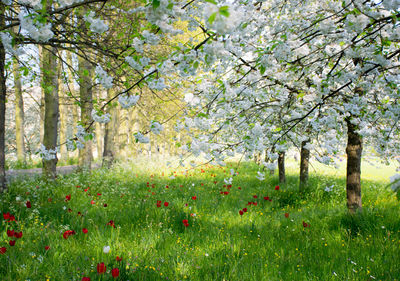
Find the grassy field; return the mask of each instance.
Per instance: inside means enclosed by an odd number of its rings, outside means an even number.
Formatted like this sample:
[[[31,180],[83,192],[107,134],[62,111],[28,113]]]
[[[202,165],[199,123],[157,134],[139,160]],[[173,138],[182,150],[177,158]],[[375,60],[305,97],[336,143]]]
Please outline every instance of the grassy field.
[[[388,177],[394,174],[394,167],[378,166],[363,163],[363,213],[353,217],[347,216],[344,168],[337,170],[316,164],[310,172],[310,188],[306,194],[298,194],[297,165],[292,161],[287,163],[287,183],[278,185],[277,176],[269,176],[263,181],[256,179],[258,167],[252,163],[242,163],[238,170],[236,162],[224,167],[203,166],[186,172],[183,168],[175,170],[143,161],[118,165],[112,170],[95,170],[91,175],[79,174],[60,177],[55,184],[39,180],[14,182],[7,194],[2,195],[0,210],[3,214],[0,225],[0,280],[90,280],[114,280],[113,274],[118,280],[347,280],[400,280],[400,203],[388,185]],[[229,178],[232,167],[236,172],[231,186],[224,183],[224,178]],[[329,186],[333,191],[324,191]],[[16,241],[12,247],[9,241]]]

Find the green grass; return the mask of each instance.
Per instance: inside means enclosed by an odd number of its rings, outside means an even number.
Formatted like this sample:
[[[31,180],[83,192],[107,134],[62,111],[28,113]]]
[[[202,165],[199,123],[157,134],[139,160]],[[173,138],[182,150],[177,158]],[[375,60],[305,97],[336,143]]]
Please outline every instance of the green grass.
[[[255,178],[258,167],[251,163],[242,163],[230,190],[223,185],[232,167],[236,169],[236,163],[223,167],[204,166],[187,172],[178,169],[175,180],[169,178],[173,170],[140,161],[133,164],[120,164],[109,171],[100,169],[89,174],[61,175],[55,184],[41,180],[14,182],[0,202],[0,210],[15,215],[17,222],[8,223],[0,217],[0,247],[7,247],[7,253],[0,255],[0,280],[81,280],[85,275],[94,280],[113,280],[110,270],[116,267],[120,269],[120,280],[336,280],[400,280],[400,204],[395,195],[387,186],[388,182],[385,173],[391,174],[391,168],[384,168],[374,178],[373,169],[362,172],[367,176],[363,181],[363,214],[348,216],[346,209],[345,179],[339,171],[315,166],[318,172],[311,171],[309,192],[298,194],[297,166],[289,161],[287,181],[276,191],[277,176],[271,176],[262,182]],[[8,245],[7,229],[22,230],[23,235],[12,248]],[[107,265],[107,272],[100,276],[95,268],[101,261]],[[67,230],[73,230],[77,233],[64,240],[62,234]],[[103,246],[111,246],[110,254],[103,253]],[[324,187],[334,185],[332,193],[324,191]],[[246,207],[248,211],[241,217],[239,211]],[[25,203],[29,199],[33,208],[27,208]],[[187,228],[181,221],[185,219],[190,222]],[[71,194],[71,200],[66,203],[65,196]],[[116,228],[106,224],[114,220]],[[88,234],[82,234],[82,228],[88,228]],[[123,257],[121,262],[116,262],[116,256]],[[257,205],[247,206],[248,202],[257,202]],[[161,207],[157,207],[157,200],[162,201]],[[311,226],[304,228],[303,221]],[[268,195],[272,201],[263,200]],[[44,246],[51,246],[47,252]],[[229,191],[227,195],[219,193]]]

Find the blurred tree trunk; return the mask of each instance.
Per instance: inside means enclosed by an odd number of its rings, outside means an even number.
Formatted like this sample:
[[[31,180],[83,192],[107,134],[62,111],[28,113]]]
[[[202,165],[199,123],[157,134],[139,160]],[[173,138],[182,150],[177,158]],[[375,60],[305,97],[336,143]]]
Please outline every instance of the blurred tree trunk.
[[[71,109],[73,128],[72,130],[73,136],[75,136],[77,132],[77,130],[76,126],[78,125],[79,119],[78,105],[76,104],[77,94],[75,88],[75,82],[74,75],[71,69],[73,67],[73,63],[72,56],[71,52],[66,51],[66,62],[67,66],[68,82],[68,90],[70,93],[70,99],[69,106]],[[75,150],[73,153],[73,157],[77,157],[77,153]]]
[[[278,161],[279,177],[279,181],[280,183],[284,183],[286,182],[285,171],[285,152],[280,152],[279,154]]]
[[[24,140],[24,105],[23,100],[21,80],[19,70],[20,69],[18,61],[15,56],[13,59],[13,73],[14,79],[15,101],[15,120],[16,140],[17,156],[17,160],[21,163],[26,163],[25,147]]]
[[[58,64],[58,81],[59,87],[60,109],[60,145],[60,151],[61,159],[65,161],[68,159],[69,155],[68,156],[68,151],[65,144],[67,139],[67,128],[68,114],[67,101],[67,97],[65,93],[65,89],[63,85],[62,72],[62,61],[60,60]]]
[[[44,90],[44,103],[45,107],[43,144],[47,150],[52,149],[56,149],[57,145],[58,124],[59,112],[58,80],[57,73],[57,58],[55,54],[57,50],[51,47],[51,49],[42,48],[42,64],[41,68],[42,76],[42,86]],[[42,174],[48,178],[56,178],[56,167],[58,159],[56,155],[55,159],[47,160],[43,158],[43,165]]]
[[[93,67],[90,62],[79,56],[78,61],[79,72],[80,96],[81,122],[84,128],[88,127],[91,121],[91,113],[93,109],[92,85],[93,73]],[[79,160],[78,165],[80,169],[89,170],[91,169],[91,164],[93,159],[92,148],[92,140],[87,140],[83,149],[79,150]]]
[[[309,175],[309,162],[310,152],[306,147],[306,145],[310,142],[309,138],[301,143],[300,162],[300,179],[299,188],[300,192],[302,192],[306,189]]]
[[[0,39],[0,193],[5,192],[7,188],[6,184],[5,171],[5,122],[6,100],[6,83],[5,62],[6,58],[5,57],[5,51],[4,46]],[[5,25],[5,5],[0,1],[0,29],[3,30]]]
[[[115,157],[115,134],[117,133],[115,128],[117,127],[118,119],[118,114],[116,106],[110,104],[107,108],[106,112],[110,114],[111,116],[111,121],[105,124],[104,135],[104,146],[102,166],[105,167],[110,167],[114,161]],[[114,94],[112,90],[108,90],[108,98],[112,98]]]
[[[103,126],[101,123],[97,122],[96,121],[95,126],[96,140],[96,144],[97,158],[101,158],[102,157],[103,149],[103,142],[104,138],[103,131]],[[99,102],[102,98],[101,96],[102,92],[99,90],[95,92],[97,92],[97,98]]]
[[[40,142],[43,143],[44,136],[45,110],[45,90],[43,86],[41,86],[41,95],[39,108],[40,126],[40,133],[39,131],[40,137]],[[43,48],[40,44],[39,46],[39,57],[40,61],[43,61]]]

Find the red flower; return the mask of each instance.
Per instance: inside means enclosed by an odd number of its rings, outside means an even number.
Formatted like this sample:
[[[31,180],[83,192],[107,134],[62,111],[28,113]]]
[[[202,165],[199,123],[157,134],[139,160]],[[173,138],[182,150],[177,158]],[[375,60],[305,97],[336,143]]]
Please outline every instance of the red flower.
[[[266,201],[270,200],[269,196],[267,196],[263,198],[265,199],[263,200],[268,200]]]
[[[16,232],[14,233],[14,237],[20,239],[18,238],[22,238],[23,234],[21,230],[20,232]]]
[[[161,205],[162,201],[158,200],[157,201],[157,207],[161,207]]]
[[[14,246],[16,241],[14,240],[10,240],[9,243],[10,246]]]
[[[14,216],[12,215],[8,212],[6,213],[4,213],[3,216],[4,220],[8,221],[6,222],[16,221]]]
[[[85,190],[84,188],[84,192],[87,192],[89,189],[90,188],[86,188]]]
[[[117,263],[118,262],[122,261],[122,257],[117,256],[116,259]]]
[[[64,239],[68,239],[69,236],[74,235],[75,235],[75,231],[73,230],[68,230],[63,233],[63,237]]]
[[[164,202],[164,206],[167,207],[168,207],[169,203],[168,202]]]
[[[193,195],[192,200],[196,200],[197,198],[198,197],[194,196]]]
[[[275,190],[280,190],[278,189],[280,188],[278,184],[276,187],[275,185]]]
[[[229,193],[230,192],[226,191],[222,193],[224,193],[224,195],[228,195]]]
[[[5,254],[7,250],[6,247],[1,247],[0,250],[0,254]]]
[[[15,233],[15,231],[13,230],[7,230],[7,236],[9,237],[13,237]]]
[[[253,198],[257,199],[259,197],[257,195],[253,195]]]
[[[100,274],[102,274],[106,272],[106,267],[104,263],[104,262],[97,264],[97,272]]]
[[[247,208],[243,208],[243,212],[247,212],[248,209]]]
[[[85,235],[86,234],[88,233],[88,229],[84,228],[83,227],[82,231]]]
[[[185,227],[188,227],[189,226],[188,221],[189,220],[186,219],[182,220],[182,221]]]
[[[98,197],[99,196],[103,195],[101,193],[97,193]]]
[[[31,202],[29,201],[26,202],[26,207],[29,208],[31,208]]]
[[[91,281],[90,277],[84,277],[83,276],[82,281]]]
[[[45,250],[48,251],[50,248],[50,246],[45,246]]]
[[[243,210],[239,210],[239,214],[242,216],[244,214]]]
[[[286,213],[284,214],[287,219],[289,217],[289,213]]]
[[[117,278],[119,275],[119,269],[117,268],[113,268],[111,272],[113,278]]]
[[[239,187],[237,188],[240,190],[243,188]]]
[[[65,196],[65,200],[66,202],[71,200],[71,195],[70,194]]]
[[[302,223],[304,228],[309,227],[310,227],[310,224],[309,224],[304,221]]]
[[[91,205],[95,204],[95,201],[94,200],[91,200],[90,204],[93,204]]]
[[[107,225],[111,226],[115,228],[115,224],[113,220],[110,220],[107,224]]]

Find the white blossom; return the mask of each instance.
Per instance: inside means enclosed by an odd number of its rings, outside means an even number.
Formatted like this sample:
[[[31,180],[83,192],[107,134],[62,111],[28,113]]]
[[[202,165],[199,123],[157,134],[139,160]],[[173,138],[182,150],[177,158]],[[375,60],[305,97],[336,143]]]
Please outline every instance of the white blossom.
[[[150,125],[150,130],[154,133],[158,135],[159,134],[160,134],[163,129],[163,127],[159,122],[153,121],[152,121]]]
[[[95,13],[92,11],[90,11],[89,14],[85,15],[84,18],[90,25],[90,30],[95,33],[101,34],[107,31],[109,27],[108,26],[104,21],[99,18],[95,18]]]
[[[110,122],[111,118],[111,115],[108,113],[104,113],[100,115],[99,116],[99,112],[97,110],[93,109],[91,113],[92,118],[95,122],[102,123],[106,123]]]
[[[104,88],[109,89],[113,87],[113,78],[107,74],[107,72],[99,65],[97,65],[95,69],[96,74],[100,83],[102,84]]]
[[[131,107],[137,104],[138,101],[140,97],[139,95],[132,95],[122,94],[118,96],[118,101],[121,106],[121,107],[126,109]]]

